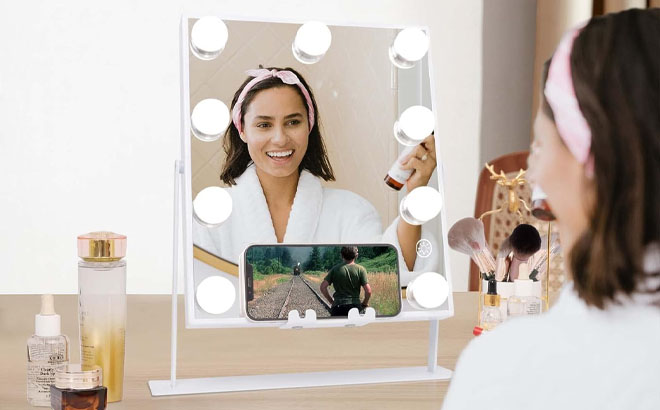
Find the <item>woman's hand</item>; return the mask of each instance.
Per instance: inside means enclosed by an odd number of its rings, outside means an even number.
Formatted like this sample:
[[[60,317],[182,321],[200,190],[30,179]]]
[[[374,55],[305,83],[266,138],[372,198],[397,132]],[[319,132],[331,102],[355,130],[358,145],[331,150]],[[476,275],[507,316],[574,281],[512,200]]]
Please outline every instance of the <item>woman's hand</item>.
[[[411,192],[415,188],[427,185],[437,164],[435,148],[435,141],[433,133],[423,140],[401,163],[403,170],[413,170],[412,174],[406,183],[407,192]]]
[[[418,187],[427,185],[434,170],[437,164],[435,150],[435,144],[434,135],[430,135],[412,151],[410,155],[403,159],[401,164],[403,169],[414,170],[406,184],[407,191],[409,192]],[[421,226],[415,225],[411,225],[401,219],[397,227],[397,234],[404,261],[409,271],[413,270],[416,259],[416,244],[421,237]]]

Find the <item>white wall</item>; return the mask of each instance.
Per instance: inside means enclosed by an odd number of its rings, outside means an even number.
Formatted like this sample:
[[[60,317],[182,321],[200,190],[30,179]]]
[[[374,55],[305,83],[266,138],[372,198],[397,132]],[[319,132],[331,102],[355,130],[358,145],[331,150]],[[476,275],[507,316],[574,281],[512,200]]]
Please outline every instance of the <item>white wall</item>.
[[[169,293],[171,281],[173,163],[179,154],[179,110],[178,45],[179,16],[183,9],[183,1],[147,1],[117,0],[91,6],[88,1],[72,0],[68,2],[32,1],[0,3],[0,171],[0,293],[75,293],[77,289],[76,235],[94,230],[110,230],[128,235],[128,289],[130,293]],[[440,141],[446,179],[446,206],[449,224],[472,213],[479,162],[481,86],[482,0],[412,1],[401,0],[279,1],[254,0],[249,2],[225,1],[186,1],[186,10],[260,19],[315,19],[361,23],[404,25],[430,25],[434,92],[438,110],[436,135]],[[467,289],[467,258],[451,252],[455,290]]]
[[[483,2],[483,55],[481,133],[481,150],[480,161],[481,165],[505,154],[529,149],[532,112],[536,25],[536,0],[488,0]]]

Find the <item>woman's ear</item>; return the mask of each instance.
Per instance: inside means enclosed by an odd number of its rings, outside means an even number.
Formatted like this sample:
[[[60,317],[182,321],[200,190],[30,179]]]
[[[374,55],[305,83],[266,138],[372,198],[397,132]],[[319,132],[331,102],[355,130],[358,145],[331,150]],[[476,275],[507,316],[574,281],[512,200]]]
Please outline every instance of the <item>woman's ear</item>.
[[[240,132],[239,135],[240,139],[245,143],[247,143],[247,142],[244,132]]]

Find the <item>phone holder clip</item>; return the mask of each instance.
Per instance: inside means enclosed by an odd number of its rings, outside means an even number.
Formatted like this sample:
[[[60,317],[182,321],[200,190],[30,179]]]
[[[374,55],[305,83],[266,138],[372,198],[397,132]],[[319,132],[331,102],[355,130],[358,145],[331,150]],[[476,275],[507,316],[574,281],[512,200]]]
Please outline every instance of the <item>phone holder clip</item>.
[[[367,307],[364,314],[360,314],[357,308],[353,308],[349,311],[346,319],[337,319],[317,320],[317,316],[315,311],[310,309],[306,310],[305,316],[301,318],[297,310],[291,310],[288,314],[288,319],[286,323],[279,328],[284,329],[320,328],[339,327],[355,327],[362,326],[375,321],[376,317],[375,310],[371,307]]]

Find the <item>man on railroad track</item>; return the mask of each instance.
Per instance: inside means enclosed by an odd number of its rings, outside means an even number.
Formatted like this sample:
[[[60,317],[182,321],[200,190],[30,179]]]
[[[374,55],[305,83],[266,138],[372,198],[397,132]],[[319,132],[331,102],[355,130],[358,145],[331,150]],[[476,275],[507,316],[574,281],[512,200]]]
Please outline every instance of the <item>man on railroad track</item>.
[[[338,264],[331,268],[321,284],[320,289],[322,293],[331,305],[331,316],[347,316],[350,309],[356,307],[362,314],[368,305],[372,292],[367,280],[367,273],[364,267],[355,263],[358,253],[358,248],[354,246],[346,246],[341,248],[341,254],[343,262]],[[333,296],[330,296],[328,289],[329,285],[333,285],[335,290]],[[360,302],[360,288],[364,288],[364,300]]]

